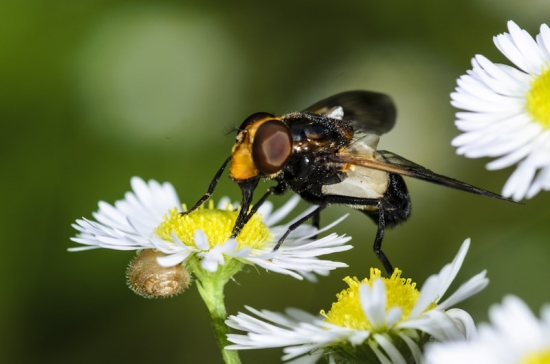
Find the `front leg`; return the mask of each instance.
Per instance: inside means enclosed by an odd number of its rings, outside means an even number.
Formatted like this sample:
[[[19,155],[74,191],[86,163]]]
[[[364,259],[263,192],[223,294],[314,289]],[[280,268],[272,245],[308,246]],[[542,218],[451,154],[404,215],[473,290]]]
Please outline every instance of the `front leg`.
[[[211,196],[214,191],[217,184],[226,166],[229,162],[231,160],[231,156],[226,159],[222,165],[218,170],[210,184],[206,192],[191,209],[180,213],[181,216],[186,215],[192,212],[198,208],[206,202]]]
[[[286,189],[286,184],[280,182],[275,186],[271,186],[268,190],[257,202],[250,210],[247,214],[247,211],[250,204],[249,202],[245,209],[244,202],[232,232],[231,238],[236,238],[246,224],[250,219],[267,199],[272,194],[276,195],[280,195],[284,193]]]

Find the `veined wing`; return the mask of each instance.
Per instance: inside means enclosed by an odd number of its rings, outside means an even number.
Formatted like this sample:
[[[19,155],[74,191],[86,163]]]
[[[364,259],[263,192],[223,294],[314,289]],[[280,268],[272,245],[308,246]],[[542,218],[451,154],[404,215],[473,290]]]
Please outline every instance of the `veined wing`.
[[[386,133],[392,129],[395,123],[397,111],[393,102],[389,96],[385,94],[369,91],[364,91],[359,90],[343,92],[332,96],[322,100],[312,105],[303,111],[330,116],[336,110],[341,106],[343,113],[342,119],[351,123],[356,133],[370,133],[380,135]]]
[[[347,150],[345,150],[334,155],[334,161],[341,163],[349,163],[355,165],[371,168],[410,177],[451,188],[475,194],[512,202],[517,202],[513,200],[455,179],[438,174],[424,167],[391,152],[387,151],[375,151],[371,154],[364,155]]]

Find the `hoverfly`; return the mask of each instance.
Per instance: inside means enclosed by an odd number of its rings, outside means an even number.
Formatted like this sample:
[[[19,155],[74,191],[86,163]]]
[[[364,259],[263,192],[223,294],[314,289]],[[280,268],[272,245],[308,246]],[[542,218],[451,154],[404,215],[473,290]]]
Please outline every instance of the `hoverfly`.
[[[227,164],[231,161],[230,178],[238,184],[242,193],[241,209],[231,236],[236,237],[261,204],[271,195],[282,195],[288,188],[300,195],[304,200],[318,206],[315,210],[290,226],[278,242],[274,250],[279,248],[290,232],[311,218],[314,226],[319,228],[321,210],[332,204],[346,205],[363,212],[375,222],[378,227],[373,248],[376,255],[390,275],[394,270],[381,248],[385,227],[394,227],[407,220],[410,214],[411,204],[408,191],[402,176],[406,176],[476,194],[514,202],[499,195],[457,180],[441,175],[388,151],[376,150],[380,135],[389,132],[395,124],[396,109],[390,97],[384,94],[370,91],[350,91],[337,94],[318,102],[301,112],[294,112],[280,116],[262,112],[251,115],[240,125],[232,151],[216,174],[205,194],[188,213],[199,207],[211,196]],[[254,192],[261,178],[277,181],[277,185],[270,187],[254,206],[250,208]]]

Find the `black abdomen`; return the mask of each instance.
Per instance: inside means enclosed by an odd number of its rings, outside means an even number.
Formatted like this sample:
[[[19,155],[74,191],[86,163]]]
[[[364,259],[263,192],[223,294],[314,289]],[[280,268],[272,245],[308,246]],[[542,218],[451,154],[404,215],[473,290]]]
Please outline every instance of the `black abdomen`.
[[[411,209],[411,204],[407,188],[402,176],[391,173],[388,176],[388,188],[382,198],[382,202],[384,210],[385,227],[393,227],[398,225],[407,220],[410,215]],[[377,224],[379,215],[378,210],[371,211],[365,210],[361,210]]]

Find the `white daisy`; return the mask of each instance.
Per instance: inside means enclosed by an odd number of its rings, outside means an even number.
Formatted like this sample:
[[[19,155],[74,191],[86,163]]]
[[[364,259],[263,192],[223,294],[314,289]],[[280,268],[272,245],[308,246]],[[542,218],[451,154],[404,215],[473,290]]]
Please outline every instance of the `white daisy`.
[[[262,205],[257,214],[250,219],[236,239],[229,239],[238,211],[229,203],[229,199],[223,199],[216,210],[211,203],[209,208],[201,208],[188,215],[180,216],[179,212],[183,211],[179,200],[173,186],[169,183],[160,184],[152,179],[148,183],[135,176],[131,181],[133,192],[128,192],[123,200],[117,201],[113,206],[105,202],[99,202],[99,210],[93,214],[96,221],[86,219],[78,220],[72,226],[81,233],[70,239],[85,246],[68,249],[76,251],[98,248],[108,248],[118,250],[132,250],[155,249],[165,254],[157,259],[158,263],[164,267],[176,266],[193,256],[200,258],[202,268],[214,273],[220,264],[224,264],[226,257],[232,257],[246,264],[254,264],[271,271],[290,275],[296,278],[314,280],[316,274],[326,275],[332,269],[348,266],[344,263],[318,259],[318,256],[351,249],[352,245],[344,245],[352,238],[333,234],[316,240],[310,239],[340,222],[345,216],[320,230],[308,225],[303,225],[292,232],[278,251],[273,252],[274,246],[292,222],[281,226],[273,226],[284,218],[298,204],[299,196],[292,198],[279,210],[272,212],[273,206],[268,201]]]
[[[535,40],[524,30],[520,29],[513,21],[508,21],[508,32],[494,37],[494,42],[497,47],[517,68],[502,64],[496,64],[481,55],[476,55],[472,60],[473,69],[458,79],[456,91],[451,94],[451,104],[466,112],[457,112],[455,125],[464,133],[452,140],[452,145],[458,147],[457,153],[470,158],[490,157],[499,158],[487,164],[489,170],[502,169],[518,163],[518,166],[504,186],[502,193],[505,197],[511,197],[516,200],[532,197],[542,190],[550,190],[550,28],[545,24],[541,25],[540,31]]]
[[[397,268],[390,278],[382,278],[379,270],[371,269],[371,278],[360,281],[356,278],[346,277],[349,288],[338,294],[338,300],[327,313],[321,311],[322,317],[314,316],[296,309],[287,310],[285,315],[264,310],[260,311],[247,307],[258,318],[242,313],[228,318],[227,325],[235,329],[245,331],[246,334],[228,334],[228,340],[234,344],[225,348],[232,350],[284,347],[284,361],[308,354],[311,362],[315,362],[322,354],[340,358],[344,357],[353,362],[378,359],[380,363],[406,363],[405,356],[414,358],[415,362],[422,362],[420,348],[429,336],[436,340],[455,340],[475,336],[475,329],[472,318],[464,311],[448,308],[482,290],[489,283],[484,271],[470,279],[444,301],[440,302],[459,270],[469,247],[469,238],[463,244],[453,262],[444,266],[438,274],[429,277],[420,291],[415,288],[416,284],[410,279],[401,278],[401,272]]]
[[[426,356],[427,363],[434,364],[444,363],[449,364],[467,363],[472,364],[537,364],[550,363],[550,306],[543,307],[540,321],[535,317],[527,305],[520,299],[514,296],[506,296],[501,305],[495,305],[490,309],[489,314],[491,324],[480,325],[478,338],[470,341],[431,344],[427,347]]]

